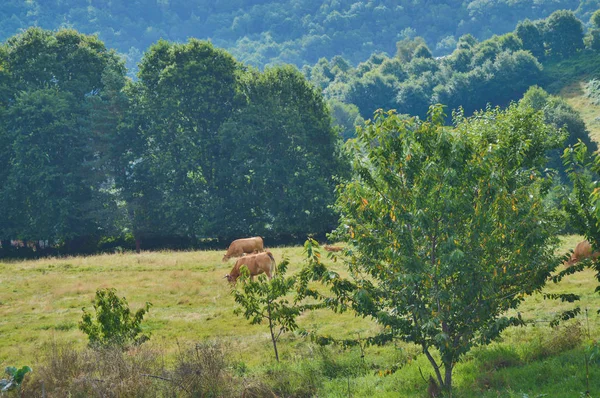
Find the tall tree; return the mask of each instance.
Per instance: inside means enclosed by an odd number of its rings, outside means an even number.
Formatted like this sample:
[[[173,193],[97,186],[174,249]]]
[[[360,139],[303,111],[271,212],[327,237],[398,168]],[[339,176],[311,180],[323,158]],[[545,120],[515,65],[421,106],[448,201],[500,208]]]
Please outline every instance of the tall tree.
[[[546,19],[544,39],[550,55],[559,58],[565,58],[571,56],[584,47],[583,40],[583,23],[575,16],[573,12],[565,10],[561,10],[553,13]]]
[[[372,317],[394,335],[420,346],[432,365],[438,383],[448,391],[452,389],[452,372],[459,359],[475,345],[489,343],[508,326],[521,323],[519,318],[507,315],[507,310],[516,308],[526,295],[539,291],[558,262],[553,253],[557,243],[553,213],[543,202],[551,181],[539,171],[545,162],[545,151],[559,144],[562,137],[555,129],[545,124],[541,113],[511,105],[506,111],[494,109],[465,118],[458,115],[455,128],[445,127],[441,106],[432,107],[427,121],[401,119],[392,112],[378,114],[374,121],[359,130],[349,149],[354,156],[352,180],[339,186],[338,210],[342,213],[337,236],[350,244],[348,265],[355,282],[336,284],[338,297],[350,299],[352,309],[362,316]],[[439,351],[439,360],[431,353],[433,347]]]
[[[131,201],[130,214],[137,214],[132,219],[134,223],[133,229],[139,238],[160,234],[167,235],[194,236],[206,233],[207,216],[212,211],[211,198],[217,188],[215,181],[217,157],[219,152],[218,129],[237,107],[238,72],[241,68],[231,55],[208,42],[190,39],[186,44],[177,44],[161,41],[152,46],[145,55],[140,65],[139,81],[129,90],[134,97],[132,106],[138,111],[130,113],[129,132],[135,145],[125,155],[129,160],[124,177],[120,179],[120,186]]]
[[[523,44],[523,49],[530,52],[540,61],[542,61],[545,55],[544,40],[544,35],[542,31],[540,31],[539,26],[527,19],[518,23],[516,29],[516,34]]]
[[[231,237],[249,233],[277,237],[304,237],[310,233],[322,234],[335,228],[336,217],[330,206],[334,201],[335,175],[344,175],[346,169],[339,148],[340,137],[331,126],[331,119],[328,108],[322,97],[293,66],[284,66],[267,69],[264,73],[254,72],[247,75],[243,90],[247,98],[247,104],[222,125],[220,132],[220,158],[218,192],[220,210],[215,215],[215,234]]]
[[[103,190],[108,180],[100,165],[100,143],[104,136],[112,134],[112,130],[99,132],[89,128],[91,120],[91,109],[89,104],[95,97],[103,94],[105,86],[101,76],[110,72],[123,77],[125,72],[122,62],[113,51],[108,51],[96,37],[83,35],[73,30],[47,31],[37,28],[31,28],[7,41],[0,55],[9,81],[8,89],[3,91],[5,110],[2,114],[6,131],[9,165],[5,175],[6,183],[0,188],[4,203],[9,209],[7,228],[0,231],[3,238],[40,239],[75,243],[100,234],[102,218],[97,210],[105,206],[108,199]]]

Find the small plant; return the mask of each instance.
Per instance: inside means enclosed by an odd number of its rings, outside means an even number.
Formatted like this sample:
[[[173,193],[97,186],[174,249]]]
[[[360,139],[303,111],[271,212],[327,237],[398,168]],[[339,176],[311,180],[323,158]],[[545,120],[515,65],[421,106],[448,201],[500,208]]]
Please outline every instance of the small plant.
[[[20,388],[26,374],[32,372],[32,369],[28,366],[24,366],[19,369],[15,367],[10,366],[5,369],[5,373],[10,377],[6,379],[0,379],[0,391],[5,392]]]
[[[145,314],[149,311],[151,304],[147,302],[144,308],[140,309],[134,314],[131,313],[126,299],[117,297],[115,288],[97,290],[94,304],[95,314],[88,313],[83,307],[83,316],[78,328],[88,335],[90,346],[108,346],[113,345],[123,347],[123,348],[131,344],[141,344],[150,337],[141,334],[141,323]]]
[[[294,291],[296,281],[295,277],[285,277],[288,262],[285,258],[277,267],[277,274],[268,282],[264,275],[259,276],[257,283],[248,279],[248,272],[246,268],[242,268],[242,284],[238,284],[232,293],[236,302],[241,306],[233,312],[237,315],[241,314],[253,324],[261,324],[265,319],[268,323],[276,360],[279,361],[277,342],[282,333],[297,329],[296,319],[305,308],[296,301],[290,303],[286,297],[290,293]]]

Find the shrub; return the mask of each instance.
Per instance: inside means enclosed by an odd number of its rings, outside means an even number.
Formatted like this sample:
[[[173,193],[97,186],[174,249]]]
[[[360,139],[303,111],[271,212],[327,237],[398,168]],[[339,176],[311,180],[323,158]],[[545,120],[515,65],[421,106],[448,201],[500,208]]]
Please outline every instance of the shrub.
[[[96,347],[114,345],[124,348],[132,344],[140,344],[148,339],[146,335],[141,335],[141,323],[145,314],[150,308],[151,304],[147,302],[144,308],[138,310],[135,314],[131,314],[128,304],[125,298],[121,298],[117,297],[115,289],[100,289],[96,291],[94,303],[95,314],[88,313],[83,307],[83,313],[82,320],[79,324],[79,328],[88,336],[90,345]]]
[[[585,89],[586,96],[591,99],[591,102],[595,105],[600,105],[600,80],[594,79],[592,79],[586,84]]]

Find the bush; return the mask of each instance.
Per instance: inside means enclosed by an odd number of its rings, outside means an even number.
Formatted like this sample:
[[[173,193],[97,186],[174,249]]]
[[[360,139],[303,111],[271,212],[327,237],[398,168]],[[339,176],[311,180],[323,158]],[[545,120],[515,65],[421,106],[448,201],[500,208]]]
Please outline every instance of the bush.
[[[591,102],[595,105],[600,105],[600,80],[594,79],[592,79],[586,84],[585,89],[586,96],[591,99]]]
[[[128,305],[126,299],[117,297],[116,290],[112,289],[100,289],[96,291],[96,296],[94,302],[95,315],[90,314],[83,308],[83,313],[82,320],[79,324],[79,328],[88,336],[90,345],[94,347],[103,346],[116,346],[124,348],[132,344],[138,345],[149,339],[146,335],[141,335],[141,323],[145,314],[150,308],[151,304],[147,302],[144,308],[140,309],[132,315]]]

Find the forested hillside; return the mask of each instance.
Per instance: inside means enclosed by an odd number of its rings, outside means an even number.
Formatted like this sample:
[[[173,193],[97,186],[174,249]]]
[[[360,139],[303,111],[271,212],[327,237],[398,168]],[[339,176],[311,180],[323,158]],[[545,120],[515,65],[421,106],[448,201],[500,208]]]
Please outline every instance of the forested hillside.
[[[445,104],[445,123],[449,125],[489,105],[506,106],[513,100],[544,113],[545,123],[567,130],[567,145],[581,140],[592,145],[584,121],[567,102],[534,85],[549,89],[557,84],[558,63],[584,59],[592,78],[600,63],[600,10],[593,13],[587,26],[571,11],[558,10],[545,19],[520,21],[512,32],[480,41],[470,33],[460,36],[450,56],[434,57],[424,38],[410,34],[397,42],[394,56],[376,53],[357,65],[340,55],[303,67],[302,72],[292,65],[268,67],[261,71],[239,61],[233,54],[206,41],[191,39],[184,44],[160,39],[144,50],[135,81],[127,78],[126,64],[102,39],[67,28],[53,31],[32,27],[0,44],[0,138],[5,145],[0,150],[0,236],[4,248],[11,246],[8,240],[37,241],[70,252],[93,251],[122,244],[150,247],[189,247],[211,239],[223,243],[240,236],[261,235],[274,242],[301,240],[310,233],[323,237],[336,226],[337,216],[332,207],[336,185],[349,175],[350,158],[341,151],[342,138],[353,137],[355,127],[379,108],[394,109],[405,118],[415,116],[424,121],[432,104]],[[565,175],[558,148],[553,151],[550,166]]]
[[[185,41],[190,37],[212,40],[215,45],[228,49],[240,61],[258,66],[273,63],[313,64],[322,57],[330,58],[338,54],[355,64],[368,58],[373,52],[382,51],[393,54],[398,40],[416,35],[423,37],[434,55],[443,55],[453,50],[460,36],[469,33],[479,40],[512,30],[517,22],[525,18],[534,19],[543,18],[560,9],[574,10],[584,20],[589,19],[589,14],[599,7],[599,0],[505,0],[495,1],[387,0],[365,1],[348,0],[324,1],[309,0],[271,1],[242,0],[238,1],[186,0],[93,0],[86,2],[71,0],[28,1],[10,0],[3,3],[0,12],[0,40],[4,40],[29,26],[37,26],[47,29],[70,27],[87,34],[97,33],[109,48],[114,48],[128,56],[128,68],[133,69],[144,51],[160,38],[172,41]]]
[[[341,127],[343,136],[347,138],[354,136],[354,126],[371,117],[376,109],[395,109],[398,113],[425,118],[430,106],[439,103],[446,105],[447,121],[451,122],[452,112],[459,109],[468,115],[487,106],[506,106],[512,101],[519,101],[530,87],[537,85],[555,93],[566,83],[562,75],[567,74],[574,78],[592,78],[599,69],[594,66],[600,64],[600,12],[595,12],[587,25],[571,11],[560,10],[553,13],[547,18],[534,21],[522,20],[510,32],[480,41],[470,34],[462,35],[450,55],[435,58],[425,40],[418,36],[397,41],[395,55],[376,53],[356,66],[341,56],[319,60],[314,66],[304,66],[303,71],[315,86],[321,88],[330,105],[337,124]],[[558,126],[566,126],[570,134],[568,143],[573,144],[579,139],[590,142],[583,119],[563,100],[555,98],[543,106],[548,116]],[[560,166],[560,161],[556,158],[556,165]]]

